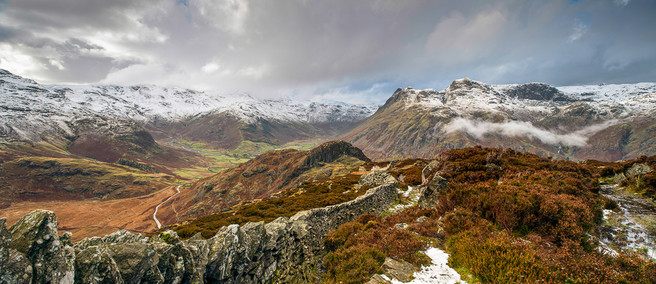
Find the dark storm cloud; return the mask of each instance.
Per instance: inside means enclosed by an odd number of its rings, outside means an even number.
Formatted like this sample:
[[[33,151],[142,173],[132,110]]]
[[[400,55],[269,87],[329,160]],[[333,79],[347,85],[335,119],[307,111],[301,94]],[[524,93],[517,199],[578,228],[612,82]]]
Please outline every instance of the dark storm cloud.
[[[219,1],[203,0],[115,1],[66,0],[62,1],[26,0],[8,2],[0,0],[0,67],[46,82],[115,83],[125,84],[140,83],[173,84],[221,91],[244,90],[259,96],[292,96],[305,99],[330,99],[357,102],[383,102],[397,87],[444,88],[454,79],[466,77],[492,83],[512,83],[540,81],[555,85],[652,81],[656,76],[656,34],[652,31],[655,24],[656,1],[603,0],[597,1],[387,1],[383,0],[361,1],[342,0],[330,1],[300,0],[296,1],[234,0]]]

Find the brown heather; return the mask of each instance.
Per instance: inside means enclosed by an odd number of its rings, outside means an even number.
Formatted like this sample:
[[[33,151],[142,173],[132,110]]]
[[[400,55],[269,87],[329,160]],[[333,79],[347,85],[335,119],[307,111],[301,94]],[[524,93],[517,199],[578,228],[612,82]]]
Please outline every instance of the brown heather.
[[[461,271],[468,282],[497,283],[656,283],[656,263],[639,257],[623,254],[616,258],[600,255],[596,250],[597,245],[587,234],[595,235],[595,228],[602,220],[602,209],[613,205],[599,194],[599,178],[627,169],[634,162],[620,163],[606,163],[591,161],[580,163],[542,158],[536,155],[507,150],[473,147],[444,152],[437,157],[438,164],[429,175],[439,174],[449,181],[446,189],[439,192],[439,206],[428,211],[414,207],[383,219],[368,215],[362,216],[355,222],[345,224],[326,236],[325,245],[329,252],[324,261],[327,282],[359,283],[367,281],[378,269],[386,256],[406,260],[418,265],[426,261],[419,252],[425,249],[429,243],[436,244],[444,243],[447,252],[451,254],[450,265]],[[390,172],[397,178],[402,174],[408,178],[414,173],[420,173],[427,161],[409,160],[396,163]],[[405,223],[409,225],[407,230],[396,229],[394,224]],[[649,192],[650,179],[643,177],[645,192]],[[438,234],[438,224],[444,228],[445,237]],[[656,157],[638,159],[648,163]],[[416,221],[422,216],[429,217],[421,222]]]

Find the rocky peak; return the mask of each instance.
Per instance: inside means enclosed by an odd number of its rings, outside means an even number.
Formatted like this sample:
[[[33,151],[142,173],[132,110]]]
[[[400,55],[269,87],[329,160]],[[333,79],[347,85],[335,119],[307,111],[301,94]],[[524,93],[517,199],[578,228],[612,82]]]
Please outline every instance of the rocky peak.
[[[5,82],[9,82],[27,84],[35,85],[39,84],[36,81],[29,79],[24,78],[20,76],[14,74],[6,70],[2,69],[0,69],[0,84],[4,83]]]
[[[454,80],[446,90],[448,92],[459,91],[469,91],[473,89],[478,89],[482,91],[487,91],[491,89],[492,88],[488,85],[484,83],[467,78],[464,78],[460,79]]]
[[[510,89],[506,93],[507,95],[514,98],[523,99],[545,101],[567,101],[571,100],[569,97],[565,96],[563,92],[552,86],[542,83],[529,83],[525,84],[519,85]]]
[[[371,161],[360,149],[345,141],[331,141],[322,144],[319,146],[311,150],[303,163],[303,167],[313,167],[321,163],[329,163],[334,161],[344,155],[350,156],[367,162]]]
[[[410,93],[414,93],[414,89],[410,87],[406,88],[398,88],[393,94],[385,103],[381,108],[382,109],[390,106],[400,101],[404,101],[408,96]]]

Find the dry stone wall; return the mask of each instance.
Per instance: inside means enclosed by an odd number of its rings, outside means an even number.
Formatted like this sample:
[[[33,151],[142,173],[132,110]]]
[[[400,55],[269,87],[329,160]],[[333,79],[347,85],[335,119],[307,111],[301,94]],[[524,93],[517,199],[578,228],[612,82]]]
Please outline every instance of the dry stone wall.
[[[7,230],[4,218],[0,220],[0,283],[255,283],[263,283],[273,281],[292,283],[312,282],[324,252],[323,239],[326,234],[340,225],[366,213],[380,213],[397,200],[397,183],[390,182],[368,190],[365,194],[351,201],[331,206],[299,212],[290,218],[281,217],[267,224],[261,222],[224,226],[211,239],[203,239],[198,235],[188,240],[180,240],[175,232],[167,231],[151,239],[122,230],[104,237],[87,238],[73,245],[69,241],[70,235],[57,236],[57,218],[51,211],[37,210],[25,216],[13,226]]]

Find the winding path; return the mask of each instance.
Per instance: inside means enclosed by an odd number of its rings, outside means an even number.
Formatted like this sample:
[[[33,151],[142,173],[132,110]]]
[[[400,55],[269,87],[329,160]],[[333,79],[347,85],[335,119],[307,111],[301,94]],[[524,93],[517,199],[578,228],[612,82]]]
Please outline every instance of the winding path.
[[[153,214],[153,218],[156,224],[158,229],[162,228],[161,227],[161,224],[157,218],[156,215],[160,206],[167,202],[174,197],[180,193],[180,191],[179,189],[182,185],[183,184],[179,185],[176,188],[177,193],[176,193],[165,200],[156,206]]]

